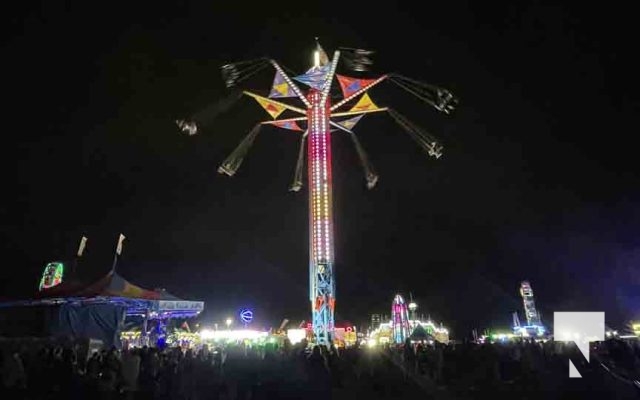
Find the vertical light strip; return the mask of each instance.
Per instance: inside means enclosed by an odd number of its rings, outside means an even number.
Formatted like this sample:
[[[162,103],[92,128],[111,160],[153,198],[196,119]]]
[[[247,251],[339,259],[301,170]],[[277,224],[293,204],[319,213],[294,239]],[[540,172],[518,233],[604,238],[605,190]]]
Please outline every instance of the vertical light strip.
[[[332,214],[331,149],[329,119],[330,114],[328,101],[322,101],[322,92],[313,90],[309,94],[308,99],[312,105],[307,112],[309,124],[308,145],[309,171],[310,237],[311,246],[310,253],[311,300],[313,309],[313,326],[316,333],[324,336],[324,340],[331,340],[330,333],[333,329],[333,308],[335,304],[333,274],[333,237]]]
[[[331,262],[333,257],[332,250],[331,199],[331,163],[329,126],[327,121],[328,113],[328,107],[321,103],[321,92],[315,92],[310,95],[312,106],[310,114],[311,129],[309,133],[309,150],[311,190],[312,190],[310,204],[312,208],[311,228],[312,240],[312,258],[314,263],[322,263]]]
[[[327,101],[328,96],[331,89],[332,82],[333,80],[340,56],[340,52],[336,50],[333,57],[327,77],[326,81],[323,88],[320,98],[321,105],[324,110],[324,105]]]

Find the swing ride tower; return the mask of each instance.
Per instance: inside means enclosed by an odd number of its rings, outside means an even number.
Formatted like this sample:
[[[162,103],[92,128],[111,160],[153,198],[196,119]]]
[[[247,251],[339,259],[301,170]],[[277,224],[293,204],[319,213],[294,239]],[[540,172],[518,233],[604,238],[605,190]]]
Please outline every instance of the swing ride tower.
[[[276,61],[268,59],[228,64],[222,67],[222,72],[228,88],[234,87],[270,64],[276,72],[268,98],[245,90],[229,96],[235,100],[238,93],[254,98],[270,115],[273,119],[258,123],[218,169],[218,172],[233,177],[257,135],[261,126],[268,125],[299,132],[300,144],[294,179],[289,189],[297,193],[302,187],[305,152],[308,159],[309,217],[309,300],[311,305],[314,339],[317,344],[332,344],[333,338],[336,297],[332,200],[332,166],[331,135],[335,132],[343,132],[351,137],[364,170],[367,187],[372,190],[379,178],[352,129],[365,114],[388,112],[430,156],[438,158],[442,155],[442,146],[431,136],[395,111],[385,107],[378,107],[369,96],[368,91],[387,79],[441,111],[447,113],[453,110],[456,101],[451,93],[446,90],[394,74],[385,75],[372,79],[356,78],[335,74],[342,54],[345,63],[352,71],[365,72],[371,64],[370,56],[372,52],[359,49],[344,49],[334,52],[333,59],[329,58],[317,42],[313,55],[313,66],[304,74],[291,78]],[[210,107],[186,120],[175,121],[184,132],[193,135],[215,115],[230,105],[229,100],[223,100],[218,106]],[[338,80],[342,96],[334,103],[331,91],[334,78]],[[279,99],[296,97],[303,103],[304,108],[287,103]],[[298,115],[288,118],[277,118],[285,112]],[[309,88],[303,92],[294,81],[305,85]]]
[[[313,89],[309,96],[311,106],[306,114],[309,121],[307,155],[308,162],[309,202],[310,215],[309,224],[310,252],[309,256],[310,300],[312,304],[312,322],[315,335],[320,342],[330,342],[334,324],[335,292],[335,282],[333,270],[334,252],[333,239],[332,183],[330,125],[329,120],[330,111],[327,96]]]

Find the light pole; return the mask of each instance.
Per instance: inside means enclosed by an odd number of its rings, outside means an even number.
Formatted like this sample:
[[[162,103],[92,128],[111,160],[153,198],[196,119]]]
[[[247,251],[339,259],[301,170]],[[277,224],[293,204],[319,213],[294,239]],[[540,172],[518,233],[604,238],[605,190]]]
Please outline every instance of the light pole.
[[[230,318],[227,318],[225,322],[227,329],[228,330],[229,330],[231,325],[233,322],[234,321]]]

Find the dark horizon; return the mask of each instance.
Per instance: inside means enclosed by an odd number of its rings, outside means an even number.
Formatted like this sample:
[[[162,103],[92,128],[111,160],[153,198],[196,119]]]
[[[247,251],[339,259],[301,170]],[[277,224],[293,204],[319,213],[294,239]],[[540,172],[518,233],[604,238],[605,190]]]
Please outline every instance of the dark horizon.
[[[392,106],[444,142],[444,155],[439,161],[429,157],[386,115],[367,116],[354,128],[381,178],[374,190],[368,191],[353,147],[347,136],[333,135],[337,319],[366,324],[371,313],[389,314],[394,293],[413,294],[422,312],[447,325],[458,338],[473,328],[509,326],[512,311],[523,312],[518,290],[521,280],[530,280],[545,323],[552,322],[553,311],[605,311],[611,326],[640,317],[638,224],[639,170],[632,139],[639,107],[631,18],[618,10],[533,3],[483,6],[464,2],[426,7],[429,13],[387,4],[384,10],[329,8],[319,13],[298,9],[267,8],[253,12],[201,2],[168,5],[150,3],[68,6],[43,2],[17,7],[6,16],[4,41],[5,134],[2,149],[5,175],[0,236],[6,260],[0,279],[2,297],[24,297],[34,292],[46,262],[73,255],[82,234],[89,238],[84,268],[97,276],[109,270],[119,232],[127,237],[118,271],[129,281],[146,288],[162,287],[180,297],[205,300],[204,318],[223,317],[244,307],[254,307],[256,322],[276,327],[282,319],[308,319],[308,227],[306,186],[298,193],[288,192],[299,145],[296,133],[272,128],[262,131],[233,179],[215,171],[255,122],[269,118],[257,104],[246,97],[193,138],[180,133],[173,120],[186,117],[227,94],[219,69],[222,64],[267,55],[300,73],[309,65],[316,35],[329,54],[341,46],[375,49],[374,76],[393,71],[450,89],[461,101],[452,116],[436,112],[388,83],[369,93],[378,106]],[[273,76],[267,73],[248,81],[257,92],[269,90]]]

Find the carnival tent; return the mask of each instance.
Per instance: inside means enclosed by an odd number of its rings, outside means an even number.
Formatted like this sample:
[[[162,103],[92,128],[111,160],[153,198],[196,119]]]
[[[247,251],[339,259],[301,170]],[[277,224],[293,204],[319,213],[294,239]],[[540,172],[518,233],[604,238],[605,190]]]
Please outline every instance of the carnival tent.
[[[113,270],[93,283],[86,285],[76,281],[67,281],[51,288],[40,291],[32,299],[20,302],[23,305],[76,304],[116,304],[125,306],[127,315],[131,316],[138,315],[142,316],[147,315],[149,319],[182,318],[196,317],[204,309],[204,301],[192,301],[181,299],[163,290],[148,290],[129,282]]]
[[[204,309],[204,302],[183,300],[163,290],[148,290],[129,282],[112,269],[101,278],[87,285],[79,281],[69,280],[50,288],[40,291],[30,299],[0,302],[0,308],[4,308],[7,324],[16,321],[16,312],[22,315],[37,311],[43,316],[44,326],[38,332],[15,328],[5,325],[0,334],[30,336],[46,335],[53,336],[84,337],[102,340],[107,345],[119,346],[119,333],[126,317],[140,317],[145,326],[148,320],[158,320],[162,325],[167,320],[175,318],[189,318],[197,316]],[[25,320],[33,320],[35,316],[23,318]]]

